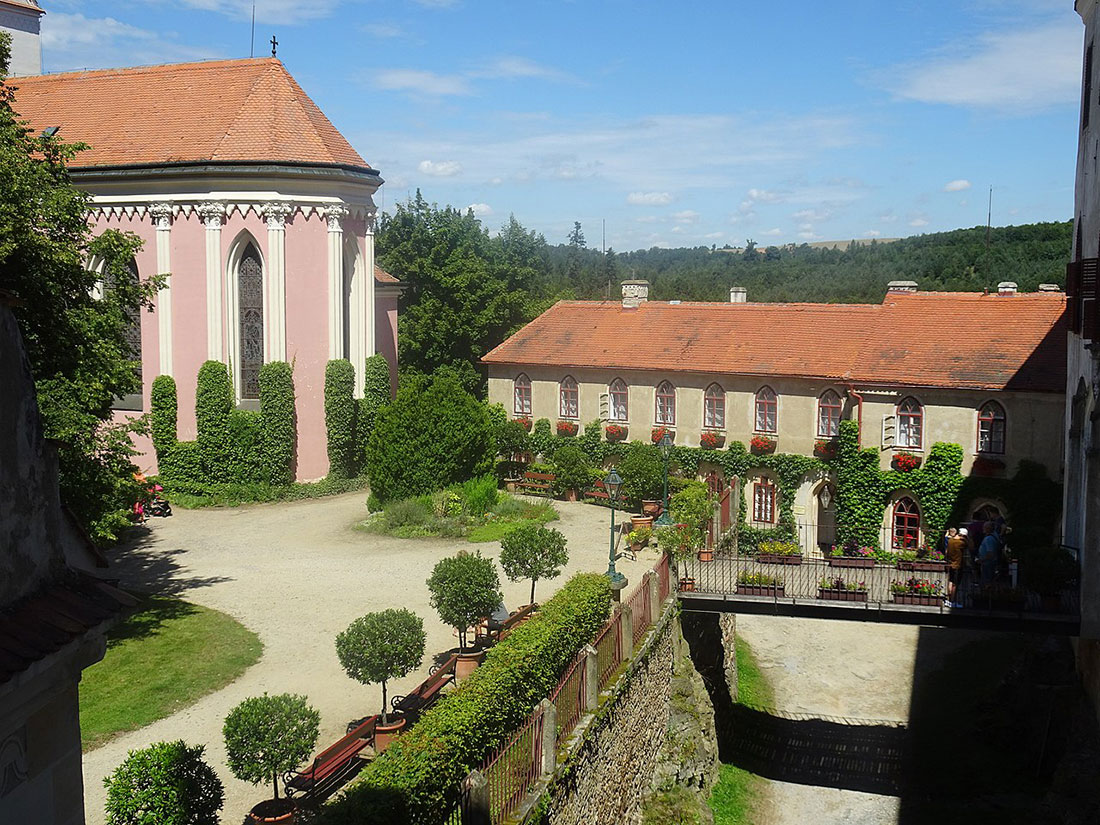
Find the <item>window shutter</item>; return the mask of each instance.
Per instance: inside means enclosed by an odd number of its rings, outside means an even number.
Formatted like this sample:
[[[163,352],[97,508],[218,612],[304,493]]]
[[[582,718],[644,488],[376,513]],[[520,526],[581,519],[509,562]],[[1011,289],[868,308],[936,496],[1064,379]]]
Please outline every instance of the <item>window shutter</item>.
[[[1079,314],[1079,308],[1081,277],[1081,261],[1074,261],[1067,264],[1066,271],[1066,295],[1067,307],[1066,307],[1068,327],[1071,332],[1080,333]]]
[[[601,422],[607,422],[610,417],[610,398],[609,393],[600,393],[599,400],[599,416]]]
[[[1097,300],[1098,276],[1098,262],[1096,258],[1080,260],[1081,267],[1079,295],[1081,326],[1080,332],[1084,340],[1098,340],[1098,304]]]
[[[896,415],[884,415],[882,422],[882,426],[881,441],[882,449],[890,449],[895,445],[896,427]]]

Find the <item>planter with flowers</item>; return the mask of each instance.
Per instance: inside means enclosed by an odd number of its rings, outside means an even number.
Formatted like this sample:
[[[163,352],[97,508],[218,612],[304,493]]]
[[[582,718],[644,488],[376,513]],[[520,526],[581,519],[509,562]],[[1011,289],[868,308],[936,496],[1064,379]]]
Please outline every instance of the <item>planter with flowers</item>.
[[[909,472],[920,467],[922,460],[922,456],[907,452],[899,452],[894,455],[893,462],[895,469],[901,472]]]
[[[724,444],[725,437],[724,433],[708,430],[701,432],[700,439],[700,445],[703,449],[707,449],[711,450],[720,449]]]
[[[648,545],[652,535],[652,529],[648,527],[644,527],[637,529],[632,529],[627,535],[627,541],[632,551],[636,553]]]
[[[972,471],[974,475],[988,477],[997,475],[1004,471],[1006,466],[1003,460],[987,456],[978,456],[974,461],[972,467]]]
[[[759,543],[756,558],[757,562],[774,564],[797,565],[802,564],[803,558],[801,547],[796,542],[767,541]]]
[[[897,569],[916,572],[941,572],[946,570],[947,562],[942,551],[930,548],[926,548],[925,554],[918,558],[915,551],[904,551],[898,554]]]
[[[531,417],[519,417],[514,419],[523,427],[525,431],[530,432],[532,428],[533,424]]]
[[[651,433],[651,440],[653,444],[659,444],[659,443],[667,432],[670,441],[675,441],[675,432],[672,428],[665,426],[657,426],[652,428]]]
[[[776,440],[766,435],[754,435],[750,441],[750,448],[753,453],[760,455],[773,453],[776,448]]]
[[[841,548],[833,546],[828,562],[831,567],[846,568],[873,568],[875,564],[874,551],[871,547],[859,546],[854,543],[850,543]]]
[[[628,434],[627,426],[622,424],[607,424],[605,428],[605,438],[610,443],[617,443],[625,440]]]
[[[827,439],[816,439],[814,445],[814,456],[823,459],[830,460],[836,457],[838,446],[837,438],[829,438]]]
[[[868,588],[864,581],[854,582],[846,581],[842,578],[826,576],[819,582],[818,599],[827,600],[858,602],[867,602]]]
[[[912,577],[904,581],[891,581],[890,588],[893,602],[898,604],[930,606],[936,606],[942,603],[944,596],[941,582]]]
[[[576,421],[558,420],[556,427],[557,436],[568,437],[572,437],[577,435],[579,427]]]
[[[773,597],[771,598],[784,596],[785,586],[781,578],[764,573],[744,571],[738,576],[736,591],[738,595]]]

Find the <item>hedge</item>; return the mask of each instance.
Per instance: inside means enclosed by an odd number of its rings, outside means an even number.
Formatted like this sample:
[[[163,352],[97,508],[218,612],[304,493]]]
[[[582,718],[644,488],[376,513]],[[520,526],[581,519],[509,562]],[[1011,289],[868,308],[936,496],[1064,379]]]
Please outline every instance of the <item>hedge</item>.
[[[202,483],[206,477],[204,472],[202,458],[198,443],[194,441],[184,442],[177,441],[162,453],[158,453],[158,473],[164,479],[180,483]]]
[[[292,366],[286,362],[277,361],[264,364],[259,373],[260,401],[260,439],[262,470],[262,479],[273,485],[283,485],[292,483],[295,477],[296,427],[295,397]]]
[[[329,466],[329,474],[337,478],[354,478],[358,473],[358,446],[356,438],[356,430],[358,411],[354,395],[355,373],[353,365],[347,359],[336,359],[328,361],[325,374],[325,417]]]
[[[228,483],[249,484],[258,483],[264,481],[261,450],[261,425],[259,413],[249,410],[234,409],[230,413],[227,430],[228,442],[229,465],[225,468],[223,475]]]
[[[170,375],[159,375],[154,380],[151,387],[151,431],[152,441],[159,460],[161,455],[177,441],[178,398],[176,384]]]
[[[366,359],[364,378],[364,396],[359,401],[357,428],[357,438],[360,454],[358,459],[361,463],[365,461],[365,455],[370,436],[373,430],[376,417],[380,409],[392,401],[390,365],[386,358],[379,353]]]
[[[421,717],[420,721],[364,769],[359,781],[325,809],[324,823],[441,823],[455,802],[460,781],[527,719],[537,704],[552,691],[565,668],[608,618],[612,599],[607,578],[597,574],[577,574],[529,620],[488,651],[484,662],[460,687]]]
[[[210,360],[203,364],[198,373],[196,389],[196,415],[197,441],[205,477],[210,481],[223,482],[231,480],[227,472],[231,463],[229,435],[229,419],[233,404],[233,388],[226,365],[218,361]]]

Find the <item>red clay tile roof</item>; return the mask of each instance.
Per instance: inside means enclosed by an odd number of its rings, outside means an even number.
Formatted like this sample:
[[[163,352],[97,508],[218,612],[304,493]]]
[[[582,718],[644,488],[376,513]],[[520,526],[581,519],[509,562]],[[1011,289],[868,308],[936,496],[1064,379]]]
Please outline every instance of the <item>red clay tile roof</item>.
[[[9,5],[33,10],[41,14],[45,14],[45,12],[35,0],[0,0],[0,5]]]
[[[370,168],[276,59],[260,58],[77,72],[14,78],[11,84],[17,88],[14,108],[37,131],[59,125],[61,139],[89,144],[91,148],[77,156],[72,168],[200,162],[259,162],[324,164]]]
[[[375,265],[374,269],[375,279],[378,284],[397,284],[401,283],[399,279]]]
[[[1058,293],[1035,293],[1009,296],[927,292],[888,294],[882,305],[648,302],[635,309],[624,309],[620,302],[561,301],[485,356],[484,363],[529,366],[579,367],[741,375],[806,377],[871,384],[1064,392],[1066,369],[1065,295]]]

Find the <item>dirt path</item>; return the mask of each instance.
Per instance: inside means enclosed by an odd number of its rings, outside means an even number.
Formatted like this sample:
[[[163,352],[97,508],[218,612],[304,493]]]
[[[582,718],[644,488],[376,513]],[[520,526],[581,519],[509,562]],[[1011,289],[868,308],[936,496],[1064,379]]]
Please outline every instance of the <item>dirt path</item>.
[[[784,711],[865,720],[907,721],[921,629],[909,626],[757,616],[738,616],[738,631],[751,647],[774,690],[776,708]],[[889,825],[897,822],[900,800],[896,797],[768,780],[769,801],[766,812],[755,825]],[[946,650],[973,640],[975,635],[963,631],[945,643],[942,632],[933,658],[923,650],[919,667],[933,667]]]
[[[135,546],[114,552],[111,564],[123,587],[137,591],[167,593],[226,612],[260,635],[265,648],[261,661],[232,684],[171,717],[121,737],[85,755],[83,759],[87,822],[102,825],[105,794],[103,780],[132,750],[159,741],[179,739],[207,746],[206,756],[226,784],[223,823],[240,823],[250,806],[270,793],[234,779],[226,768],[221,729],[225,714],[242,699],[265,692],[305,694],[322,715],[319,748],[341,736],[348,721],[379,710],[381,688],[360,686],[345,675],[335,655],[333,640],[354,618],[371,611],[404,606],[424,618],[428,653],[420,670],[390,685],[390,695],[404,692],[425,678],[435,653],[456,646],[452,630],[442,625],[431,608],[425,581],[436,560],[464,548],[498,557],[499,543],[473,545],[460,540],[403,540],[367,535],[350,528],[365,516],[364,494],[356,493],[318,500],[220,510],[178,511],[170,520],[153,520],[149,535]],[[603,572],[607,568],[608,510],[592,506],[558,502],[561,519],[551,525],[567,536],[571,561],[560,579],[538,584],[537,598],[544,601],[575,571]],[[635,562],[620,559],[619,566],[634,585],[656,560],[656,552],[647,551]],[[505,601],[510,608],[528,601],[530,582],[514,584],[503,580]]]

